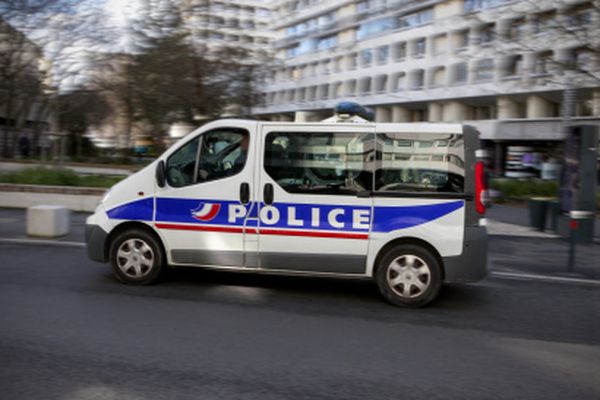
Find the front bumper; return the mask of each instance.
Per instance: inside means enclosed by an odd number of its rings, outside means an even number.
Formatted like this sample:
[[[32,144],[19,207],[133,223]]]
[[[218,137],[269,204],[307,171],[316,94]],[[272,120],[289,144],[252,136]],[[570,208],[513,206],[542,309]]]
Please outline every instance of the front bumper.
[[[443,257],[445,276],[445,281],[450,283],[455,282],[474,282],[482,280],[487,276],[488,268],[488,238],[486,226],[472,226],[470,227],[465,227],[463,250],[462,254],[458,256]]]
[[[107,262],[108,258],[106,252],[106,242],[108,235],[100,226],[91,224],[86,224],[85,229],[85,241],[87,246],[87,250],[88,256],[91,260],[103,263]]]

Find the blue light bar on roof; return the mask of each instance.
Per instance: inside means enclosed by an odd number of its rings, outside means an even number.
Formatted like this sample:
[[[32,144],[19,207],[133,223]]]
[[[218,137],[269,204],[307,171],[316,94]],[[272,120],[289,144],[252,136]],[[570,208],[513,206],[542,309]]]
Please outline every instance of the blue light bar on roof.
[[[374,111],[354,102],[339,102],[334,108],[334,113],[339,115],[340,114],[346,114],[351,116],[355,115],[369,121],[374,121]]]

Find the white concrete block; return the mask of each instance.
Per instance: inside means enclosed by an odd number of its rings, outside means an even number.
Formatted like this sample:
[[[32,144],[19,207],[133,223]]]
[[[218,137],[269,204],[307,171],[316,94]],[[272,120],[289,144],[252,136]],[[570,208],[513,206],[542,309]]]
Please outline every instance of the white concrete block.
[[[30,207],[27,210],[27,216],[26,220],[27,228],[27,234],[31,236],[46,237],[57,237],[66,235],[69,233],[70,223],[70,210],[64,206],[48,205],[39,205]]]

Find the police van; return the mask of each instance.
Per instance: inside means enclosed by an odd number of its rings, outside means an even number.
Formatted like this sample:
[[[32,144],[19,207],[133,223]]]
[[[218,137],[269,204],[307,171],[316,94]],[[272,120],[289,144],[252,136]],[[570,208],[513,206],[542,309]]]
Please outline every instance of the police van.
[[[87,253],[92,260],[111,263],[116,276],[121,282],[140,285],[153,283],[165,268],[190,266],[270,273],[373,278],[387,301],[400,306],[422,306],[434,300],[444,282],[474,282],[486,277],[487,237],[484,219],[486,193],[483,164],[475,159],[480,140],[474,128],[457,124],[421,123],[371,123],[357,115],[338,110],[336,116],[319,123],[263,122],[254,120],[224,119],[208,123],[179,141],[150,165],[111,188],[86,223]]]

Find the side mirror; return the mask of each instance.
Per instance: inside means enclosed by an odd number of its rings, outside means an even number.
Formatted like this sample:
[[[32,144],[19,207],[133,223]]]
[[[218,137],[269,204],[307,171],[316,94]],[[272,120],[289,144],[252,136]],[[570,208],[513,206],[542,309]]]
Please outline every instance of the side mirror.
[[[161,160],[157,165],[155,174],[157,185],[161,188],[165,186],[166,175],[165,168],[165,164],[163,160]]]

